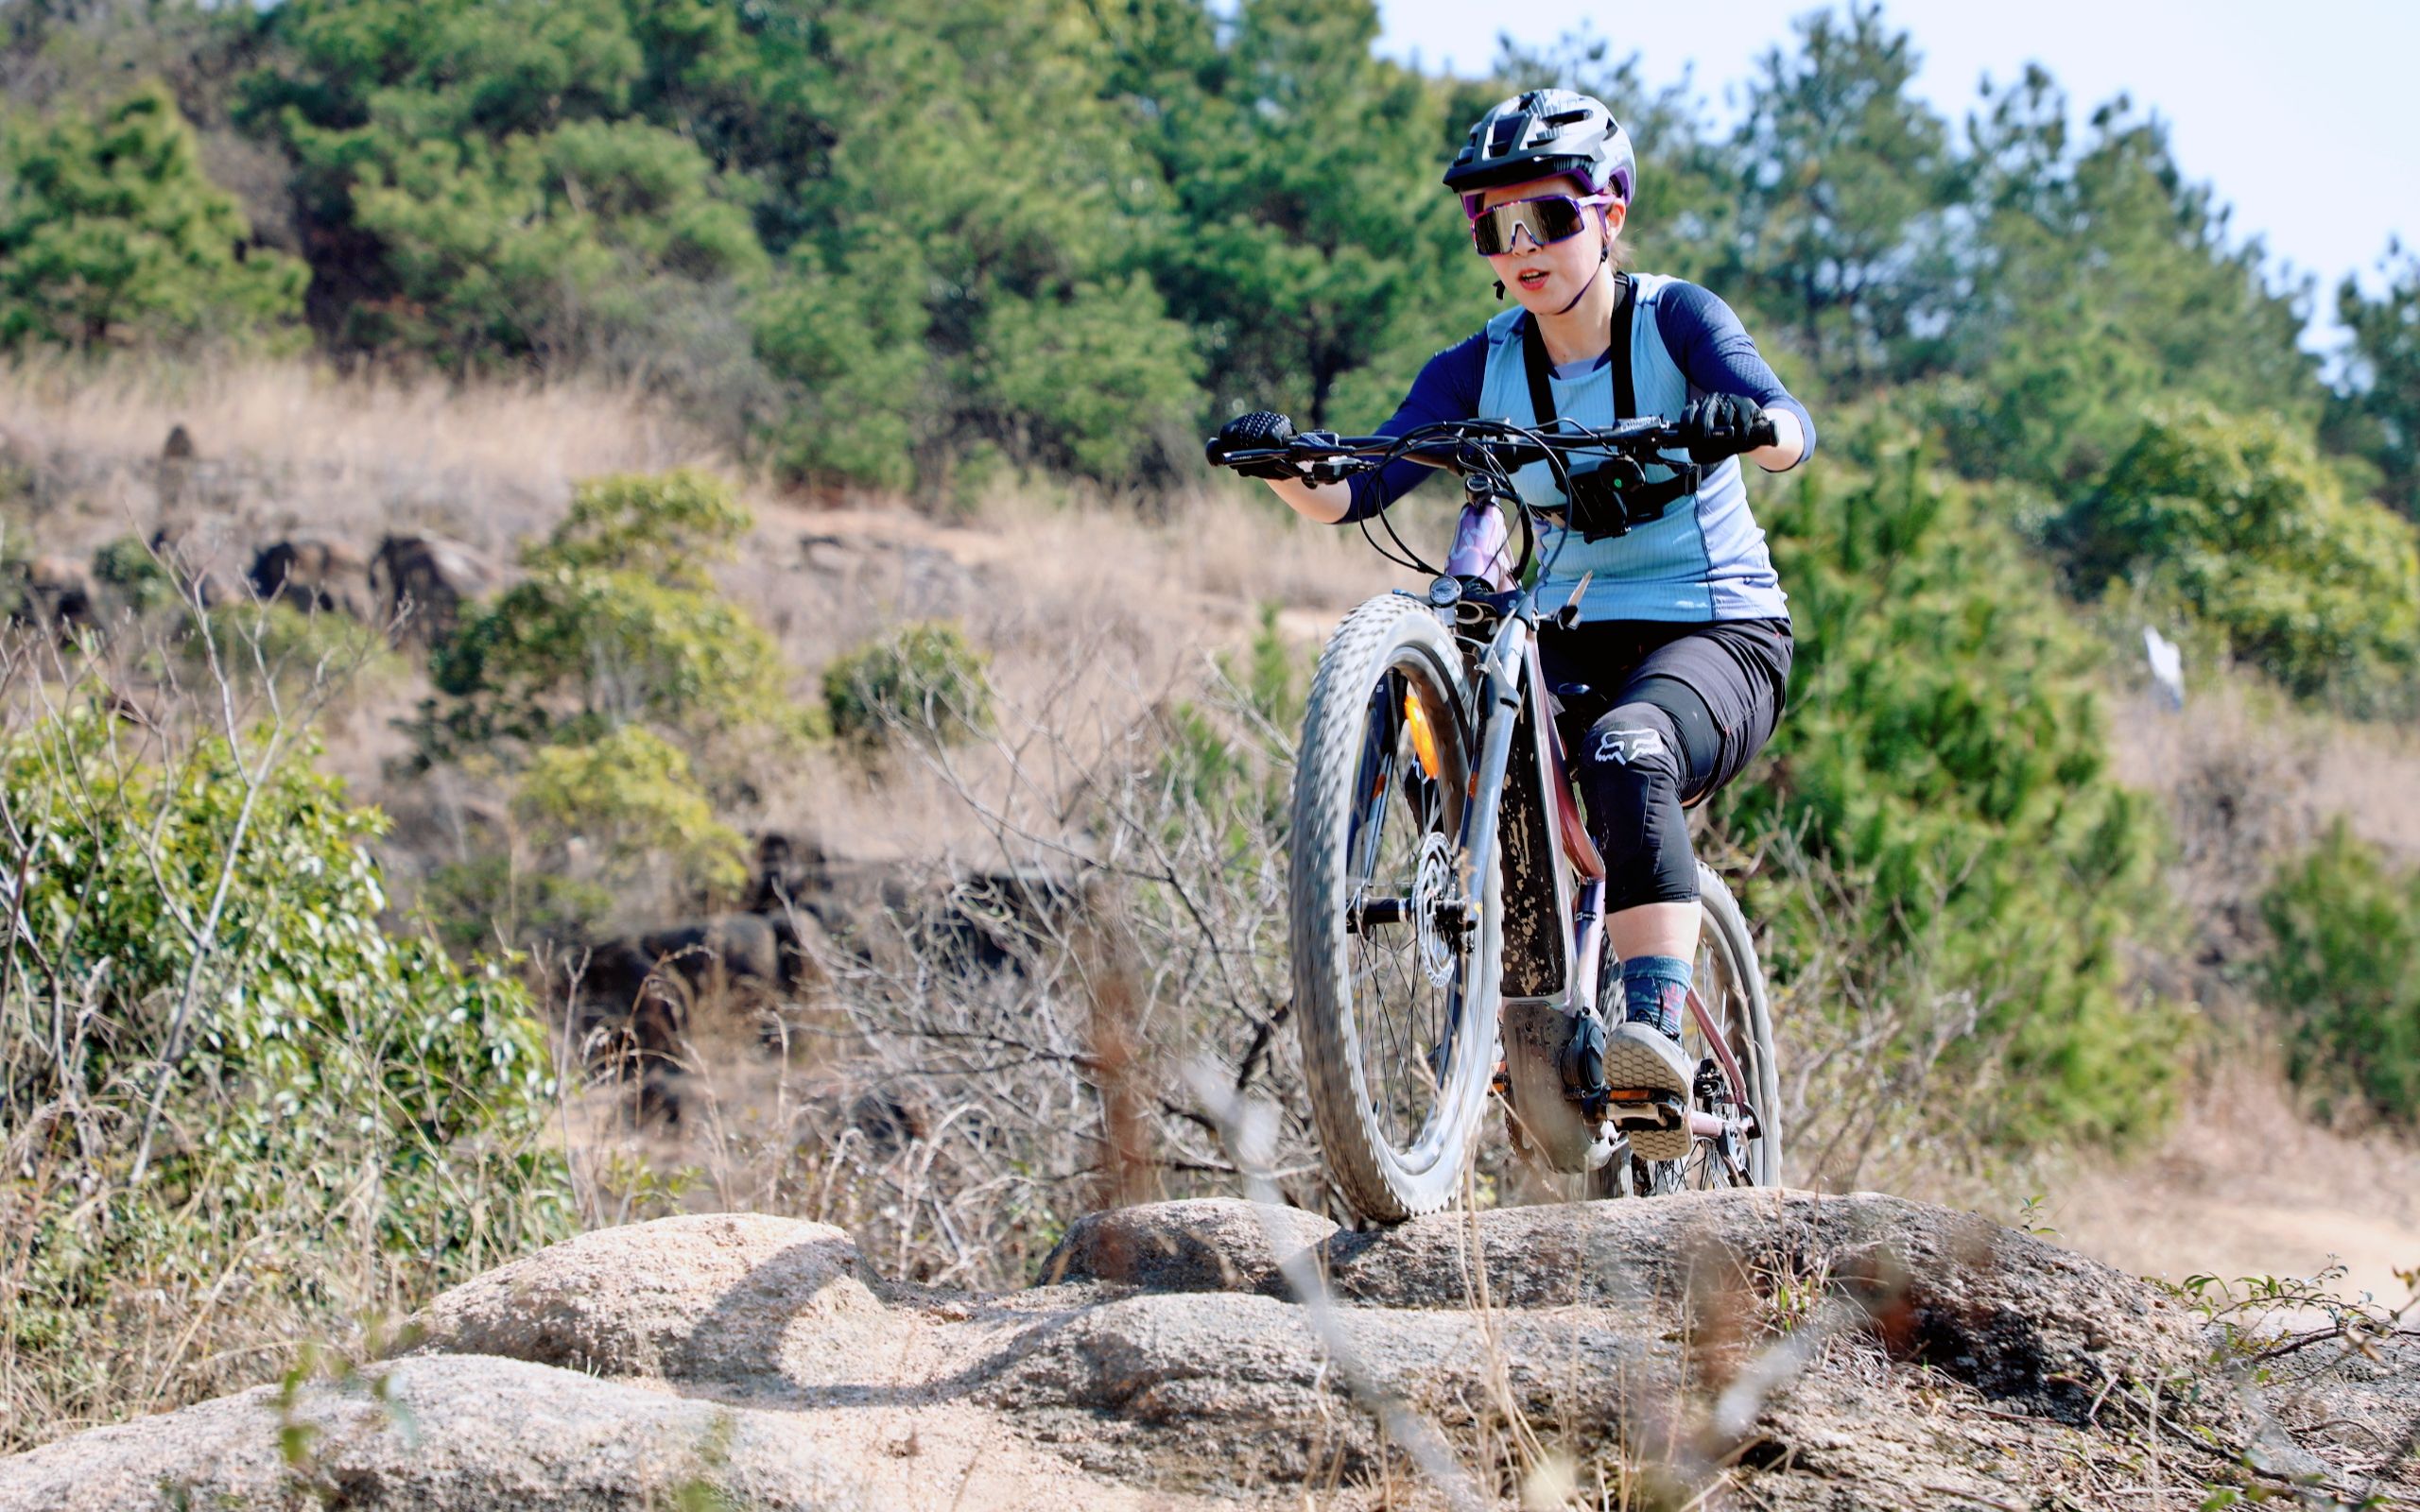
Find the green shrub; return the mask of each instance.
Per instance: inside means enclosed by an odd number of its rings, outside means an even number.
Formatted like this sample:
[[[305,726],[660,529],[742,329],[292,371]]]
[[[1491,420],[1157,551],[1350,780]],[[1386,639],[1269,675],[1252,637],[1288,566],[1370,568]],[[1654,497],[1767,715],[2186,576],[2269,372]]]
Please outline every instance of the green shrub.
[[[95,581],[115,592],[116,595],[137,613],[146,613],[182,600],[175,577],[139,537],[130,535],[114,539],[96,549],[91,563]]]
[[[733,730],[772,727],[806,732],[786,694],[787,673],[769,634],[714,589],[706,564],[728,552],[752,521],[722,482],[708,473],[679,472],[593,480],[579,486],[572,511],[548,537],[522,553],[531,576],[467,616],[431,656],[431,679],[451,702],[431,707],[420,729],[425,756],[445,760],[499,741],[584,743],[627,724],[643,722],[678,734],[694,749]]]
[[[2377,849],[2351,835],[2341,818],[2308,855],[2282,870],[2262,900],[2262,914],[2273,937],[2262,967],[2261,988],[2283,1030],[2290,1072],[2297,1082],[2330,1099],[2346,1098],[2376,1115],[2407,1125],[2420,1124],[2420,874],[2395,873]]]
[[[1208,814],[1223,815],[1227,821],[1222,839],[1230,853],[1240,858],[1286,830],[1290,782],[1288,766],[1304,713],[1308,679],[1302,651],[1287,642],[1277,626],[1278,605],[1265,603],[1240,668],[1233,654],[1220,653],[1208,703],[1170,699],[1154,719],[1161,746],[1153,784],[1163,798],[1164,833],[1170,836]]]
[[[2265,417],[2229,417],[2204,406],[2154,414],[2090,492],[2060,522],[2057,534],[2074,575],[2090,589],[2112,579],[2135,579],[2157,594],[2169,596],[2225,637],[2235,655],[2259,667],[2300,696],[2333,695],[2358,709],[2394,699],[2420,663],[2420,539],[2412,524],[2375,503],[2345,497],[2340,478],[2298,434]]]
[[[558,567],[579,571],[632,571],[651,574],[675,586],[710,591],[706,563],[732,558],[735,544],[753,524],[752,516],[734,496],[728,484],[710,472],[684,469],[658,474],[619,474],[581,481],[575,489],[571,508],[545,541],[524,552],[524,564],[534,569]]]
[[[289,688],[319,683],[378,682],[401,676],[404,666],[381,629],[339,612],[310,612],[282,601],[224,605],[209,610],[203,619],[208,640],[198,634],[183,643],[188,661],[199,666],[214,651],[222,668],[236,676],[266,673]]]
[[[515,810],[544,844],[561,844],[576,837],[585,841],[608,873],[670,864],[688,885],[702,889],[736,890],[747,879],[746,849],[739,833],[717,820],[692,776],[689,761],[680,750],[643,728],[628,725],[586,745],[547,747],[534,753],[514,801]]]
[[[538,855],[476,856],[432,876],[426,897],[454,944],[590,936],[616,904],[652,888],[661,903],[735,890],[747,876],[741,837],[715,817],[712,793],[741,779],[767,743],[819,735],[818,718],[789,701],[789,674],[769,633],[715,588],[709,564],[729,556],[752,522],[722,479],[700,471],[589,479],[578,487],[570,512],[546,538],[523,549],[527,577],[469,614],[431,654],[430,674],[440,695],[425,703],[415,728],[421,763],[459,762],[510,786],[512,810]]]
[[[969,647],[958,627],[938,622],[907,625],[835,660],[824,671],[822,693],[834,734],[864,744],[879,743],[901,731],[910,739],[946,744],[967,740],[990,728],[991,714],[984,659]]]
[[[1751,915],[1769,924],[1768,964],[1784,982],[1828,971],[1822,1010],[1843,1012],[1851,996],[1900,1020],[1896,1040],[1866,1064],[1876,1077],[1933,1054],[1967,1091],[1958,1109],[1973,1131],[1995,1143],[2115,1139],[2154,1129],[2163,1115],[2178,1021],[2132,987],[2126,965],[2130,946],[2157,942],[2169,908],[2156,878],[2160,833],[2146,800],[2121,787],[2108,770],[2093,641],[2072,624],[2046,573],[1970,492],[1928,474],[1912,451],[1851,438],[1841,449],[1878,454],[1869,474],[1838,458],[1771,514],[1774,560],[1790,594],[1797,646],[1788,713],[1760,765],[1723,799],[1729,832],[1750,849],[1807,858],[1818,876],[1775,867],[1749,880]]]
[[[341,1327],[337,1310],[449,1282],[572,1228],[567,1171],[544,1140],[555,1088],[546,1035],[517,980],[490,967],[459,968],[431,938],[380,928],[388,901],[372,850],[387,821],[310,768],[317,748],[290,739],[204,740],[157,764],[157,737],[91,705],[48,719],[0,743],[0,867],[22,886],[11,936],[0,950],[0,1069],[12,1134],[42,1154],[0,1190],[0,1266],[16,1293],[4,1340],[13,1401],[73,1419],[85,1400],[116,1402],[112,1373],[136,1367],[175,1400],[224,1383],[223,1338],[204,1327],[229,1281],[266,1284],[297,1327]],[[158,1306],[181,1320],[200,1347],[154,1359],[127,1314]]]
[[[717,593],[674,586],[648,573],[557,568],[531,575],[470,615],[431,657],[431,679],[457,702],[442,712],[441,753],[499,741],[584,741],[627,723],[642,721],[678,731],[695,747],[735,729],[780,722],[788,708],[787,674],[770,636],[740,609]]]
[[[418,905],[447,948],[465,957],[542,939],[584,940],[596,938],[612,910],[614,897],[603,885],[542,868],[518,866],[509,852],[492,852],[433,868],[421,885]]]
[[[542,1031],[509,976],[458,969],[423,938],[388,936],[376,922],[388,902],[370,848],[387,826],[378,810],[347,806],[340,782],[311,771],[316,747],[289,740],[279,749],[206,740],[171,770],[127,760],[106,711],[78,709],[0,747],[0,797],[26,855],[9,864],[26,882],[18,910],[26,933],[9,946],[6,1033],[26,1034],[55,991],[101,1012],[110,1033],[69,1064],[43,1061],[52,1086],[108,1101],[165,1061],[171,1098],[188,1098],[193,1115],[164,1124],[157,1163],[173,1187],[200,1165],[216,1164],[216,1189],[263,1205],[283,1199],[281,1164],[306,1157],[323,1126],[389,1128],[392,1164],[374,1220],[392,1242],[424,1253],[448,1230],[448,1194],[487,1159],[461,1142],[532,1131],[552,1084]],[[184,1038],[172,1045],[168,1025],[181,1005],[188,1013]]]

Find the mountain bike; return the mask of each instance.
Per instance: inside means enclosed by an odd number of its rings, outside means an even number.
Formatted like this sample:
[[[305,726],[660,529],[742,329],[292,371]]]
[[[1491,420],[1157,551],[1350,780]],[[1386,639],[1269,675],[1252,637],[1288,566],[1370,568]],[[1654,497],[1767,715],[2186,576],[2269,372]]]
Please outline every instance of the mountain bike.
[[[1501,1094],[1514,1143],[1583,1195],[1647,1194],[1684,1188],[1778,1184],[1783,1168],[1777,1067],[1770,1005],[1746,921],[1720,877],[1699,863],[1703,926],[1682,1041],[1698,1064],[1688,1097],[1605,1084],[1603,1005],[1616,975],[1601,915],[1605,873],[1566,772],[1558,717],[1584,715],[1588,689],[1546,687],[1536,645],[1539,628],[1574,626],[1585,578],[1561,607],[1538,605],[1543,527],[1575,523],[1521,498],[1513,474],[1543,460],[1564,486],[1593,480],[1587,532],[1617,535],[1644,517],[1621,497],[1680,438],[1659,420],[1637,420],[1602,429],[1474,421],[1437,422],[1391,438],[1310,433],[1220,458],[1228,466],[1283,458],[1328,481],[1409,458],[1459,474],[1465,493],[1451,554],[1441,570],[1413,553],[1381,513],[1391,559],[1432,578],[1422,595],[1400,589],[1357,607],[1326,643],[1309,696],[1292,796],[1289,905],[1294,1010],[1314,1118],[1333,1188],[1363,1220],[1390,1223],[1444,1207],[1459,1191],[1491,1092]],[[1690,1137],[1680,1160],[1634,1159],[1630,1136],[1653,1128],[1666,1147],[1683,1125]]]

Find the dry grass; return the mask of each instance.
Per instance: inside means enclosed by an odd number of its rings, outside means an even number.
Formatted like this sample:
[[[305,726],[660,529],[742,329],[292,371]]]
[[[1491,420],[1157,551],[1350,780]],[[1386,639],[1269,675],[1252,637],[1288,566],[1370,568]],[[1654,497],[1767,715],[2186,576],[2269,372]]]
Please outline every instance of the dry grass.
[[[554,524],[579,477],[719,462],[700,434],[627,388],[346,377],[300,363],[205,369],[125,364],[97,370],[38,363],[0,368],[0,449],[33,485],[10,532],[16,551],[82,557],[103,541],[161,524],[159,452],[171,426],[184,425],[198,452],[191,497],[222,574],[239,575],[257,548],[295,533],[330,536],[366,551],[389,531],[421,530],[452,537],[507,561],[519,541]],[[1010,700],[1086,706],[1094,725],[1115,730],[1201,676],[1211,653],[1241,645],[1264,603],[1282,606],[1288,631],[1313,645],[1351,604],[1404,576],[1369,554],[1355,535],[1305,524],[1251,487],[1226,483],[1170,500],[1155,521],[1126,504],[1003,489],[965,518],[937,519],[893,502],[835,508],[783,493],[756,478],[743,488],[759,523],[746,553],[721,572],[724,588],[773,629],[798,674],[795,696],[814,702],[817,672],[836,656],[903,621],[956,619],[992,658],[992,678]],[[931,856],[980,838],[912,765],[875,768],[840,752],[768,759],[754,778],[761,800],[734,818],[751,827],[813,834],[838,852],[869,859]],[[406,747],[390,724],[427,691],[415,679],[354,711],[329,730],[329,767],[399,815],[398,850],[458,843],[482,794],[395,788],[381,772]],[[396,854],[403,879],[424,870],[424,856]],[[1080,647],[1084,665],[1069,684],[1070,649]]]
[[[200,369],[127,364],[99,369],[21,363],[0,368],[0,455],[12,452],[38,474],[42,549],[75,552],[130,530],[147,535],[158,510],[157,462],[171,426],[183,424],[197,451],[199,489],[263,542],[297,529],[371,543],[395,528],[431,529],[499,555],[559,514],[576,478],[606,472],[654,470],[710,459],[696,433],[631,392],[567,384],[472,384],[343,376],[302,364]]]
[[[944,778],[913,761],[868,762],[848,751],[815,752],[788,770],[767,772],[752,825],[818,837],[831,850],[860,858],[903,857],[987,849],[988,830],[951,791],[962,784],[997,801],[1010,786],[1047,781],[1015,756],[1043,729],[1069,782],[1156,706],[1189,696],[1252,636],[1264,605],[1281,609],[1280,625],[1305,659],[1350,606],[1403,578],[1348,534],[1305,524],[1248,490],[1221,487],[1180,499],[1157,521],[1115,505],[1000,492],[966,519],[936,520],[901,508],[817,509],[761,491],[751,501],[759,521],[750,552],[721,574],[725,588],[773,628],[789,662],[801,669],[800,696],[816,697],[811,675],[841,653],[905,621],[954,620],[988,657],[994,693],[1022,726],[1021,738],[966,754]]]
[[[2312,1277],[2332,1263],[2345,1267],[2342,1286],[2348,1296],[2366,1291],[2392,1304],[2409,1293],[2394,1273],[2420,1269],[2420,1153],[2385,1134],[2339,1132],[2312,1125],[2274,1067],[2238,1061],[2221,1069],[2194,1093],[2173,1129],[2156,1152],[2127,1171],[2083,1169],[2045,1173],[2045,1218],[2064,1244],[2131,1272],[2181,1281],[2188,1275]]]
[[[2182,713],[2167,710],[2145,689],[2118,694],[2113,708],[2111,759],[2121,782],[2169,799],[2189,863],[2209,860],[2240,872],[2307,845],[2324,824],[2342,815],[2356,833],[2413,862],[2420,860],[2420,736],[2403,726],[2350,721],[2300,709],[2268,685],[2245,674],[2226,673],[2201,680]]]

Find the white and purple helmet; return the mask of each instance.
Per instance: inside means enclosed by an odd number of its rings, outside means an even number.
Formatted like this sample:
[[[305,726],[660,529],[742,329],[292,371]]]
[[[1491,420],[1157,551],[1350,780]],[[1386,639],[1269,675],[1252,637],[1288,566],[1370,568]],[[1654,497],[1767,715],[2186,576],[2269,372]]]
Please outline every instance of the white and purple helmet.
[[[1467,213],[1481,191],[1506,183],[1561,175],[1576,177],[1597,194],[1609,193],[1628,204],[1635,190],[1635,157],[1630,137],[1601,100],[1568,90],[1540,88],[1502,101],[1478,119],[1443,178],[1444,184],[1461,196]]]

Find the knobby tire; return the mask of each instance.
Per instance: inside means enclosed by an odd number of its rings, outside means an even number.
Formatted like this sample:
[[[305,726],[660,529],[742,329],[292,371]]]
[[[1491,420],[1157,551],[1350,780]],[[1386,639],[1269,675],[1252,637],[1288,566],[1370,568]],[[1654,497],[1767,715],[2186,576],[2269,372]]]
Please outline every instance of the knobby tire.
[[[1431,610],[1412,599],[1392,594],[1365,602],[1343,621],[1322,653],[1308,700],[1293,791],[1289,905],[1294,1006],[1308,1094],[1331,1184],[1343,1202],[1365,1221],[1393,1222],[1443,1208],[1458,1193],[1488,1094],[1497,1046],[1497,991],[1500,973],[1499,869],[1489,857],[1476,921],[1461,937],[1443,1001],[1452,1026],[1444,1062],[1387,1030],[1387,1009],[1364,1000],[1383,987],[1371,971],[1371,994],[1356,994],[1357,965],[1366,957],[1346,921],[1364,881],[1356,875],[1356,834],[1369,828],[1370,794],[1360,789],[1372,748],[1395,738],[1373,724],[1392,712],[1391,697],[1373,695],[1402,680],[1423,685],[1442,708],[1431,710],[1443,771],[1427,775],[1436,796],[1433,826],[1450,843],[1461,834],[1466,803],[1495,796],[1468,794],[1476,749],[1462,715],[1471,703],[1459,647]],[[1425,1084],[1432,1100],[1426,1121],[1408,1137],[1388,1126],[1388,1109],[1376,1106],[1372,1082],[1405,1072],[1407,1059],[1428,1064]],[[1385,823],[1418,822],[1410,813],[1390,809],[1397,795],[1379,782],[1379,830],[1369,838],[1368,866],[1378,864]],[[1453,847],[1464,891],[1469,866]]]

